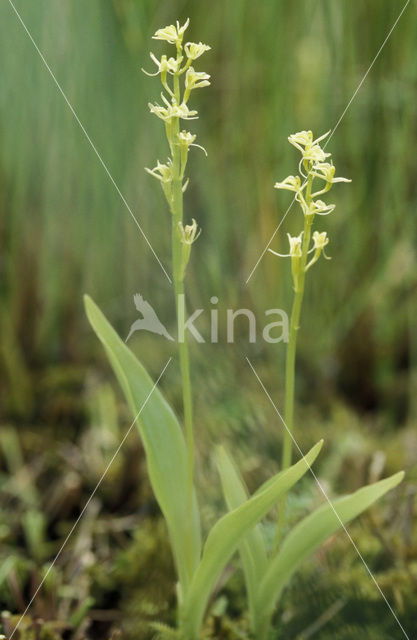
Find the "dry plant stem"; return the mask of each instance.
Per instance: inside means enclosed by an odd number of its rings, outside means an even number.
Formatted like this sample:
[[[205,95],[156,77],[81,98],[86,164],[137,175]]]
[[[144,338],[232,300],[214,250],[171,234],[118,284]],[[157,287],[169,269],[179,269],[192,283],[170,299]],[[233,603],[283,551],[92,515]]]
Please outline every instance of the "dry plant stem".
[[[183,188],[181,170],[181,156],[180,147],[176,142],[179,131],[179,118],[173,118],[172,123],[167,129],[167,136],[172,155],[172,171],[173,175],[172,188],[172,243],[173,277],[177,319],[179,323],[178,305],[180,296],[184,296],[184,284],[181,272],[182,260],[181,256],[182,246],[179,231],[179,225],[183,219]],[[186,335],[184,335],[184,340],[179,339],[179,354],[182,383],[183,406],[187,452],[187,478],[188,476],[186,501],[187,507],[187,523],[191,524],[192,512],[194,465],[194,440],[192,410],[192,401],[189,356]],[[179,75],[174,74],[174,90],[178,103],[180,98]],[[192,570],[190,556],[188,570],[190,578]],[[191,526],[187,526],[187,531],[191,531]],[[192,545],[187,545],[189,549]]]
[[[282,470],[288,469],[292,461],[292,438],[294,422],[295,365],[296,355],[297,338],[305,284],[306,268],[308,253],[311,237],[311,229],[314,215],[305,215],[303,236],[302,253],[300,263],[300,268],[297,287],[295,290],[290,320],[289,339],[286,356],[285,379],[285,411],[284,416],[286,427],[284,434],[284,438],[282,458]],[[274,545],[275,551],[280,541],[285,522],[286,500],[285,494],[280,501],[276,536]],[[309,206],[311,202],[312,176],[309,175],[306,190],[306,204]]]

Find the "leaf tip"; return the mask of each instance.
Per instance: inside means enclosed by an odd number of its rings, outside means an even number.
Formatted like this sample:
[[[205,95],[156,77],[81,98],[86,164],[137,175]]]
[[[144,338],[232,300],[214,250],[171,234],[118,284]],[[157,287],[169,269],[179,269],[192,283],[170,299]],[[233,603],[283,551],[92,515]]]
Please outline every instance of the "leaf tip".
[[[85,311],[88,318],[91,324],[92,324],[92,313],[96,307],[96,306],[93,300],[88,294],[84,294],[83,298]]]
[[[309,453],[311,453],[314,461],[316,457],[317,457],[320,452],[322,448],[324,443],[324,439],[320,439],[313,447]]]
[[[405,476],[405,472],[403,469],[392,476],[392,481],[393,479],[394,486],[396,486],[401,483]]]

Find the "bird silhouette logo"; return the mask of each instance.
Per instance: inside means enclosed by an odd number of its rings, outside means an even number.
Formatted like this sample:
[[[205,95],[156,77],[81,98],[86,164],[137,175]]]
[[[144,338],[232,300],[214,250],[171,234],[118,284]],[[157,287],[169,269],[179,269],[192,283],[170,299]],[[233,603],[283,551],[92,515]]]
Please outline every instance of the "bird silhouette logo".
[[[135,331],[144,330],[161,335],[174,342],[174,338],[170,335],[165,327],[159,319],[156,313],[149,303],[138,293],[133,296],[134,302],[136,308],[143,317],[138,319],[131,325],[126,341],[126,343]]]

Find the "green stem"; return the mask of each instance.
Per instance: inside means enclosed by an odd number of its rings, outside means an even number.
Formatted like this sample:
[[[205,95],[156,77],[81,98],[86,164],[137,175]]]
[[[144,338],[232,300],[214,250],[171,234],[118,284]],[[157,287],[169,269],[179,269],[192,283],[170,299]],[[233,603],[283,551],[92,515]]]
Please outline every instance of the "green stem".
[[[172,214],[172,252],[174,289],[178,331],[179,327],[179,305],[180,295],[184,301],[184,287],[182,269],[182,245],[179,230],[179,225],[183,220],[183,199],[181,167],[181,153],[180,146],[176,143],[179,130],[179,118],[174,118],[172,124],[169,141],[172,154],[172,173],[173,173],[171,210]],[[184,341],[179,340],[179,354],[182,383],[182,389],[187,457],[186,533],[191,536],[191,530],[193,499],[194,457],[194,440],[192,410],[192,398],[188,347],[186,335],[184,335]],[[186,544],[188,551],[188,574],[191,579],[192,572],[191,539]],[[180,98],[179,75],[174,75],[174,92],[178,103]]]
[[[282,459],[282,470],[288,469],[292,461],[292,450],[294,419],[295,370],[297,339],[303,298],[304,294],[307,258],[311,237],[311,231],[313,216],[305,214],[302,249],[297,285],[295,289],[290,321],[289,334],[289,339],[286,356],[285,377],[285,411],[284,416],[285,426]],[[279,513],[277,525],[277,530],[274,543],[274,549],[277,549],[285,522],[286,498],[286,493],[281,499],[279,506]],[[309,176],[306,191],[306,203],[308,207],[311,203],[311,197],[312,177]]]

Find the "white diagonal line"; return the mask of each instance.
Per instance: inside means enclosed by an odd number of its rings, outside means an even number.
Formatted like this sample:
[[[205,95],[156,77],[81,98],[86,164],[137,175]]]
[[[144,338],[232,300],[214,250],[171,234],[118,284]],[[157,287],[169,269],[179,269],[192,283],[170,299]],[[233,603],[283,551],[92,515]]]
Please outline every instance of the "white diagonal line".
[[[312,468],[305,457],[294,436],[286,424],[284,419],[281,414],[248,357],[245,357],[251,369],[275,411],[279,417],[297,449],[308,467],[319,488],[335,515],[363,564],[365,568],[378,590],[380,594],[407,640],[411,640],[410,639],[390,604],[379,585],[357,546],[337,512],[334,506],[323,487]]]
[[[105,163],[95,145],[91,139],[66,95],[45,58],[28,29],[21,16],[12,1],[8,0],[11,6],[22,26],[28,36],[59,91],[64,99],[67,105],[90,145],[126,208],[130,214],[148,246],[156,259],[168,280],[172,285],[172,281],[141,226],[128,203],[123,195]]]
[[[280,222],[274,231],[267,244],[258,259],[248,277],[245,283],[247,285],[252,276],[272,242],[283,223],[287,215],[291,209],[294,203],[296,198],[294,197],[286,211],[283,216]]]
[[[333,136],[350,107],[352,103],[374,65],[397,25],[399,21],[410,2],[410,0],[406,0],[406,1],[402,9],[377,52],[346,106],[333,128],[326,142],[323,146],[324,150],[328,143]],[[295,201],[295,197],[294,197],[279,224],[274,231],[267,244],[258,259],[244,284],[247,284],[251,278],[265,254],[277,233],[292,207]]]
[[[393,32],[397,25],[403,14],[410,2],[410,0],[406,0],[406,1],[402,9],[379,49],[352,96],[338,120],[332,130],[328,138],[324,147],[325,148],[332,137],[350,107],[358,92],[362,86],[368,75]]]
[[[87,501],[60,548],[33,595],[25,610],[19,619],[9,638],[11,640],[14,634],[20,625],[47,578],[50,572],[56,563],[62,552],[80,521],[93,498],[126,440],[140,415],[171,361],[173,357],[170,357],[161,372],[144,401],[139,411],[124,436],[104,471]]]

